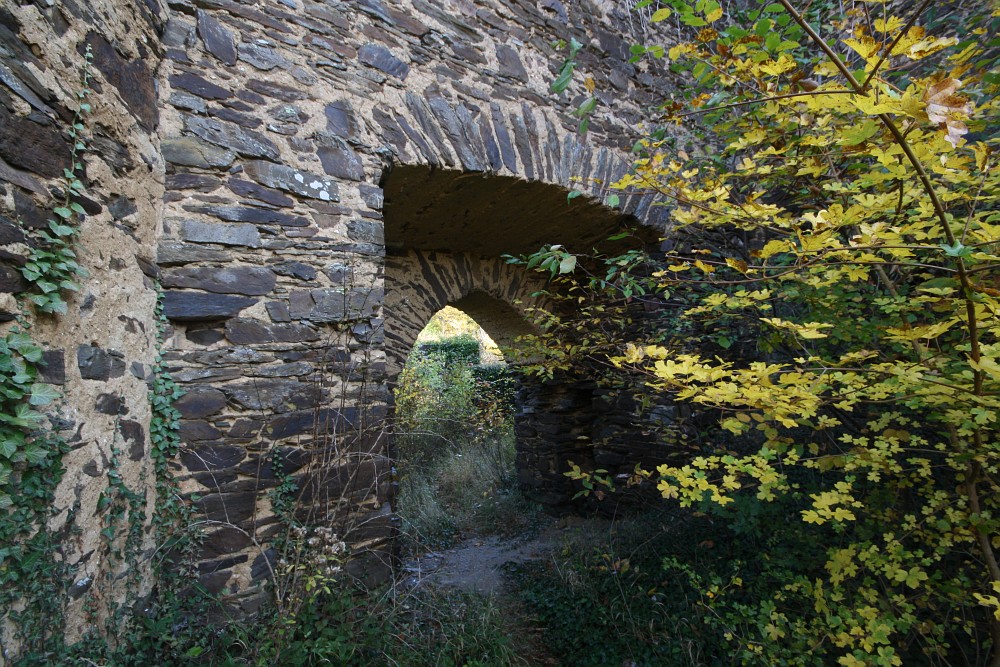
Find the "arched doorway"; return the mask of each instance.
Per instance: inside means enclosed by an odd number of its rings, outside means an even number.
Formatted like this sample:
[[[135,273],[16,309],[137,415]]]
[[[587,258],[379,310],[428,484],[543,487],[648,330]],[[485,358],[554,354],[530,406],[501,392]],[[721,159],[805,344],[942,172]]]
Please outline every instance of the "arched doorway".
[[[417,550],[445,545],[463,536],[495,531],[496,525],[514,529],[521,523],[530,521],[530,510],[516,486],[514,419],[517,379],[493,339],[468,313],[448,305],[433,316],[416,341],[397,380],[394,394],[393,455],[400,490],[394,499],[394,509],[399,517],[404,549]]]

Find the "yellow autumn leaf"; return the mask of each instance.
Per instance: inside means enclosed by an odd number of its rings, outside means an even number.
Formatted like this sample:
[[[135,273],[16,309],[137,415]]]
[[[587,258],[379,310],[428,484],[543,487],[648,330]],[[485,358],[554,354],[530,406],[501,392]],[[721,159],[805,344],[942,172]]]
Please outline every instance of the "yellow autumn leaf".
[[[726,264],[731,267],[742,273],[746,274],[748,267],[747,263],[745,261],[732,258],[726,258]]]
[[[859,38],[851,38],[844,40],[844,43],[857,53],[870,64],[874,64],[878,59],[878,52],[881,45],[868,35],[864,35]]]
[[[886,33],[893,33],[905,24],[904,23],[903,19],[895,16],[889,16],[887,19],[879,18],[874,21],[874,29],[878,32],[885,34]]]
[[[810,322],[800,324],[783,320],[779,318],[761,318],[761,321],[780,329],[791,331],[805,339],[813,339],[826,338],[827,334],[822,332],[821,329],[828,328],[833,328],[834,325],[830,323]]]
[[[988,357],[981,357],[978,363],[969,358],[969,363],[974,369],[986,373],[996,380],[1000,380],[1000,365],[995,358]]]
[[[914,326],[907,328],[890,328],[885,331],[892,340],[910,341],[924,339],[932,339],[936,338],[944,333],[959,321],[956,319],[952,319],[934,324]]]
[[[901,106],[898,101],[895,102],[885,95],[877,95],[873,93],[865,95],[850,95],[850,103],[855,107],[864,113],[870,115],[877,115],[885,113],[892,113],[898,111]]]
[[[770,240],[760,251],[759,256],[763,259],[769,258],[776,254],[788,251],[792,249],[791,243],[786,240]]]
[[[670,17],[672,13],[671,9],[664,7],[656,10],[652,15],[650,19],[650,23],[656,23],[665,20]]]
[[[796,62],[789,56],[782,54],[778,60],[769,60],[759,65],[760,70],[765,73],[773,76],[777,76],[784,73],[795,69],[797,66]]]

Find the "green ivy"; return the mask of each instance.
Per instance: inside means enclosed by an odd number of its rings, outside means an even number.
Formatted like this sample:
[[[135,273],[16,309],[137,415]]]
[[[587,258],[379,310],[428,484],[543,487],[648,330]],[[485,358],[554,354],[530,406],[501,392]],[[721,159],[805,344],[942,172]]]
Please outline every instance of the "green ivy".
[[[78,291],[80,286],[77,281],[87,276],[85,269],[78,263],[73,245],[79,233],[78,225],[86,213],[77,199],[83,196],[85,187],[81,179],[83,168],[82,157],[88,146],[85,134],[84,118],[92,111],[86,100],[92,92],[90,88],[92,53],[88,45],[82,75],[82,88],[77,93],[78,105],[68,133],[72,141],[70,168],[64,169],[62,201],[52,209],[54,216],[47,221],[47,227],[34,231],[31,235],[33,242],[28,260],[21,269],[22,276],[32,284],[27,297],[39,313],[66,314],[67,305],[63,295],[64,291]]]
[[[0,340],[0,609],[4,610],[0,620],[11,623],[23,656],[35,664],[50,662],[54,645],[61,644],[62,612],[70,568],[57,557],[60,544],[67,536],[46,529],[56,489],[64,473],[61,460],[68,447],[41,409],[62,397],[56,388],[39,380],[44,349],[29,336],[30,323],[24,312]],[[79,290],[78,280],[86,275],[72,248],[78,233],[76,225],[85,211],[76,200],[83,195],[82,154],[87,148],[84,120],[89,111],[91,53],[88,48],[82,70],[82,88],[77,93],[77,108],[68,134],[72,137],[71,167],[64,171],[62,200],[55,206],[47,228],[30,232],[31,244],[28,260],[20,271],[31,286],[17,297],[20,306],[29,301],[37,313],[56,314],[66,313],[65,291]]]

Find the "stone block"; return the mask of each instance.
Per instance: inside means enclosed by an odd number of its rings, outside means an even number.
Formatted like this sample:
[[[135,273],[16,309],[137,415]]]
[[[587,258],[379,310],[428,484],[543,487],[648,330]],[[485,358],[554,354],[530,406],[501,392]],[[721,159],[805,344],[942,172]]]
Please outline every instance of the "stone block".
[[[339,201],[339,194],[336,184],[329,180],[304,171],[285,166],[258,160],[250,160],[245,165],[245,169],[248,176],[262,185],[290,192],[305,197],[326,201]]]
[[[185,115],[184,120],[185,129],[203,140],[233,151],[242,156],[252,158],[263,158],[269,160],[278,160],[279,152],[276,146],[262,134],[222,120],[195,116]]]
[[[261,208],[249,206],[211,206],[194,209],[198,212],[206,213],[228,222],[243,222],[255,224],[275,224],[286,227],[305,227],[310,224],[310,220],[303,216],[293,215],[267,208]]]
[[[121,377],[124,373],[126,364],[123,355],[119,352],[111,350],[105,350],[97,346],[85,345],[80,345],[77,350],[78,365],[82,378],[102,381],[106,381],[112,378]]]
[[[221,438],[222,432],[206,421],[181,419],[179,427],[179,436],[183,442],[190,443],[198,441],[215,440]]]
[[[235,65],[237,61],[237,54],[232,32],[205,10],[198,9],[197,14],[197,29],[207,51],[227,65]]]
[[[234,193],[242,197],[248,197],[276,207],[289,208],[293,206],[294,200],[286,195],[276,190],[270,188],[264,187],[252,182],[238,179],[230,179],[227,185]]]
[[[217,444],[204,444],[183,448],[180,454],[181,461],[189,472],[213,471],[236,467],[246,458],[246,452],[243,447]]]
[[[45,350],[38,368],[38,380],[45,383],[59,385],[64,385],[66,380],[65,367],[65,353],[63,349]]]
[[[224,223],[206,223],[194,220],[181,220],[179,234],[183,240],[204,243],[216,243],[224,245],[244,246],[256,248],[261,246],[260,235],[255,225],[243,223],[230,224]]]
[[[239,44],[238,49],[238,56],[240,60],[249,64],[257,69],[264,71],[268,71],[278,67],[287,68],[290,64],[275,48],[250,42],[244,42]]]
[[[204,99],[211,100],[222,100],[232,97],[232,92],[205,79],[195,74],[184,72],[171,75],[169,81],[172,86],[186,91]]]
[[[370,43],[362,46],[358,50],[358,60],[368,66],[401,80],[405,80],[409,72],[409,66],[391,53],[388,48],[379,44]]]
[[[219,413],[226,405],[225,395],[217,389],[206,387],[199,387],[187,391],[184,395],[174,401],[173,405],[180,413],[182,417],[189,419],[199,419]]]
[[[178,137],[163,140],[160,145],[164,159],[173,164],[203,168],[228,168],[235,159],[236,155],[233,151],[209,143],[195,137]]]
[[[309,325],[296,323],[268,323],[250,319],[236,318],[228,321],[225,328],[226,336],[229,341],[238,345],[249,345],[279,342],[305,342],[319,340],[319,333]]]
[[[347,180],[360,181],[364,179],[365,175],[364,168],[360,156],[341,139],[334,137],[328,137],[318,149],[317,154],[326,173],[331,176]]]
[[[117,51],[104,37],[94,31],[87,34],[86,43],[92,48],[93,64],[101,73],[106,81],[116,88],[129,111],[137,118],[144,128],[151,130],[155,128],[158,120],[158,97],[155,82],[156,78],[142,59],[126,60]]]
[[[166,287],[177,287],[192,288],[210,292],[226,294],[241,294],[251,296],[267,294],[272,291],[276,283],[276,275],[268,268],[248,266],[226,266],[221,268],[205,267],[186,267],[162,270],[161,282]]]
[[[161,241],[157,247],[157,262],[161,267],[187,264],[197,262],[227,262],[231,260],[231,256],[228,252],[195,244],[172,241]]]
[[[223,319],[235,316],[242,310],[258,303],[257,299],[241,296],[172,290],[166,290],[163,297],[164,313],[167,318],[179,321],[193,321]]]
[[[254,411],[265,410],[279,412],[286,412],[317,407],[321,402],[323,392],[318,383],[297,381],[299,379],[256,379],[248,383],[224,385],[222,389],[230,399],[245,409]]]

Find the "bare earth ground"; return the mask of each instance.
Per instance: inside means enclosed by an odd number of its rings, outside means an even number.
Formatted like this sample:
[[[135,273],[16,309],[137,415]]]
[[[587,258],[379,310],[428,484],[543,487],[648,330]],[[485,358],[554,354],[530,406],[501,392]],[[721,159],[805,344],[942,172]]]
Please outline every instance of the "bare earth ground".
[[[537,534],[527,539],[523,537],[505,538],[494,536],[473,536],[446,550],[428,552],[404,561],[405,584],[411,588],[428,586],[437,587],[448,587],[487,595],[502,592],[503,580],[501,569],[506,562],[520,563],[545,559],[562,548],[565,535],[575,522],[571,519],[553,520],[540,529]]]

